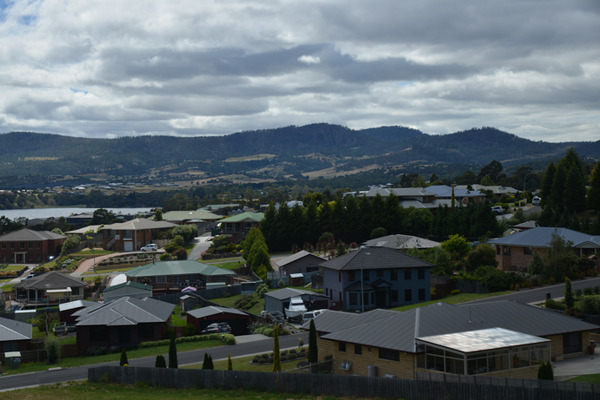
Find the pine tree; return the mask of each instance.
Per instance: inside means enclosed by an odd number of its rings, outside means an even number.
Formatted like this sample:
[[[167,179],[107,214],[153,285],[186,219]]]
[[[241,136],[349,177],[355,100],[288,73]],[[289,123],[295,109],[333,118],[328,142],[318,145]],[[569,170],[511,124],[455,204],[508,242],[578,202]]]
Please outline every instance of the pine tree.
[[[204,353],[204,357],[202,365],[202,369],[204,370],[209,369],[208,353]]]
[[[169,363],[168,361],[169,368],[173,368],[176,369],[178,368],[177,353],[175,338],[173,334],[170,339],[169,350]]]
[[[228,359],[227,370],[233,370],[232,363],[231,355],[229,353],[228,355]]]
[[[572,290],[571,281],[568,277],[565,280],[565,291],[564,295],[565,305],[567,310],[572,309],[574,306],[574,298]]]
[[[127,353],[126,355],[126,350],[124,350],[121,352],[120,361],[120,366],[122,366],[129,365],[128,360]]]
[[[590,181],[590,187],[588,193],[588,199],[589,209],[595,210],[598,213],[600,213],[600,161],[598,161],[592,171]],[[600,219],[600,216],[596,217]]]
[[[311,363],[317,363],[318,361],[317,335],[314,320],[311,319],[309,330],[309,340],[308,361]]]
[[[274,337],[273,352],[273,372],[281,372],[281,357],[279,341],[279,330],[277,325],[276,324],[273,333]]]
[[[550,204],[551,202],[552,189],[552,185],[554,180],[554,176],[556,172],[556,168],[555,163],[551,162],[546,169],[542,182],[542,186],[541,195],[542,197],[541,202],[544,207]]]

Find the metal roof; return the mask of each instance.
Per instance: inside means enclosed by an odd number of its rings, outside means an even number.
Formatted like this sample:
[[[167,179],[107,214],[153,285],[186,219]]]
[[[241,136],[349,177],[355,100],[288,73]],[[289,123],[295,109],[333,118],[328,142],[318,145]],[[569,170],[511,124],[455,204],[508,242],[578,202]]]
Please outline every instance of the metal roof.
[[[109,292],[125,287],[133,287],[141,290],[145,290],[151,292],[153,288],[151,285],[144,284],[131,281],[129,281],[116,285],[107,287],[103,292],[104,293]]]
[[[565,228],[540,227],[526,230],[503,237],[489,240],[488,243],[498,245],[503,245],[529,247],[549,247],[553,234],[557,234],[562,239],[567,242],[571,242],[573,247],[589,247],[596,248],[600,247],[600,236],[594,236]]]
[[[130,297],[124,297],[96,307],[83,308],[72,315],[78,316],[76,326],[95,326],[99,325],[112,326],[127,326],[136,325],[142,323],[163,323],[168,320],[175,305],[150,298],[138,299]]]
[[[501,328],[536,336],[544,336],[598,329],[598,326],[552,311],[512,301],[499,301],[470,305],[454,305],[439,303],[402,312],[386,311],[390,314],[380,314],[381,318],[373,319],[368,315],[372,312],[361,314],[341,313],[331,314],[330,312],[324,313],[322,317],[315,321],[317,331],[322,332],[322,338],[409,352],[415,352],[415,338],[492,328]]]
[[[67,236],[58,234],[50,231],[37,231],[25,228],[19,230],[8,233],[4,235],[0,236],[0,242],[23,241],[41,241],[63,239],[67,238]]]
[[[121,223],[117,223],[103,226],[102,230],[130,230],[135,231],[151,229],[163,229],[176,227],[178,225],[165,221],[156,221],[143,218],[137,218]]]
[[[143,277],[156,276],[179,275],[192,275],[197,274],[209,276],[235,275],[234,272],[226,269],[220,268],[214,265],[204,264],[194,260],[175,260],[171,261],[163,261],[151,263],[139,266],[124,273],[129,277]]]
[[[550,342],[550,340],[541,338],[535,336],[500,328],[491,328],[479,330],[469,331],[416,338],[418,341],[458,351],[464,353],[472,353],[490,350],[494,350]]]
[[[318,264],[324,268],[336,270],[352,270],[371,269],[375,270],[384,268],[388,269],[411,268],[429,268],[434,265],[427,262],[406,254],[398,250],[385,247],[365,247],[345,254],[328,261]]]
[[[28,340],[32,339],[32,326],[31,324],[14,320],[0,317],[0,342],[16,341],[21,340]]]
[[[264,218],[264,213],[246,212],[243,213],[235,215],[225,218],[218,222],[224,223],[222,222],[229,223],[241,222],[245,221],[250,220],[257,222],[261,222]]]
[[[280,267],[286,266],[286,265],[294,262],[300,259],[307,257],[315,258],[316,260],[325,261],[326,259],[324,258],[304,250],[301,250],[283,259],[277,261],[276,264]]]
[[[209,316],[218,315],[232,314],[237,315],[248,316],[249,314],[243,311],[226,307],[209,306],[205,307],[199,308],[187,312],[187,314],[197,319],[204,318]]]
[[[280,300],[284,300],[289,298],[298,296],[307,295],[321,297],[325,297],[324,295],[311,291],[304,290],[291,288],[285,288],[273,291],[265,293],[265,296],[271,297]]]
[[[163,220],[170,221],[177,221],[200,220],[217,220],[223,217],[206,210],[199,209],[201,210],[189,211],[170,211],[163,214]]]
[[[60,312],[79,308],[92,306],[98,304],[98,303],[90,301],[82,300],[76,300],[71,302],[63,303],[59,304],[59,310]]]
[[[387,247],[397,249],[422,248],[430,248],[442,246],[439,242],[438,242],[410,235],[395,234],[381,237],[369,240],[363,243],[365,246],[374,247]]]
[[[30,279],[25,279],[13,286],[14,288],[23,289],[49,290],[56,289],[63,289],[69,287],[83,287],[87,284],[81,280],[55,271],[51,271]]]

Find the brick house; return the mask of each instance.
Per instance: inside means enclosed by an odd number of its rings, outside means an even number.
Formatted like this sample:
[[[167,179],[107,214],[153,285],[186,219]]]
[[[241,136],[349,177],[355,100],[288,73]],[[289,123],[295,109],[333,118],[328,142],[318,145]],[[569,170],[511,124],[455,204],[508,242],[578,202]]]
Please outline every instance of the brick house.
[[[223,234],[231,235],[234,242],[238,243],[243,240],[249,231],[254,227],[258,226],[264,218],[264,213],[245,212],[240,214],[234,215],[223,219],[219,221],[220,233]]]
[[[554,234],[556,235],[571,246],[573,253],[580,257],[588,257],[595,262],[597,270],[600,265],[598,257],[600,253],[600,236],[594,236],[565,228],[538,227],[529,229],[503,237],[489,240],[488,243],[492,245],[496,248],[496,259],[498,262],[498,268],[502,270],[515,271],[526,271],[535,251],[539,253],[541,257],[546,257]]]
[[[25,228],[0,236],[0,263],[17,264],[40,264],[44,262],[51,256],[55,257],[60,254],[61,246],[68,237],[49,231],[36,231]]]
[[[103,249],[121,252],[138,251],[147,244],[152,243],[157,237],[157,232],[161,231],[165,231],[173,228],[178,225],[165,221],[157,221],[141,218],[137,218],[129,221],[104,226],[101,230],[103,235]]]
[[[358,311],[369,310],[375,308],[388,308],[421,302],[430,300],[430,270],[433,265],[417,258],[408,255],[395,249],[384,247],[364,247],[358,250],[350,252],[320,264],[323,269],[323,280],[324,294],[330,299],[330,308]]]
[[[318,316],[314,320],[318,336],[319,359],[332,357],[334,374],[373,376],[391,376],[406,379],[415,379],[417,372],[429,372],[495,376],[536,379],[540,360],[557,360],[586,354],[591,343],[591,331],[596,330],[598,326],[552,311],[511,301],[497,301],[473,305],[454,305],[439,303],[403,312],[377,309],[362,314],[348,313],[328,310]],[[303,328],[308,329],[309,325],[305,324]],[[465,344],[472,344],[471,349]]]

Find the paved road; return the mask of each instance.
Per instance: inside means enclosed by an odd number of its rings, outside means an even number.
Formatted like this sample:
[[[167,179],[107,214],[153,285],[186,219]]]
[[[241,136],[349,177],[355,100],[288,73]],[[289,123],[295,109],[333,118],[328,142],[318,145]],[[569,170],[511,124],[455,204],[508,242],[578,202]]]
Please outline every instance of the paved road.
[[[271,352],[273,348],[273,339],[259,337],[252,335],[248,337],[239,337],[240,343],[232,346],[223,346],[212,348],[178,353],[178,366],[183,366],[202,362],[204,358],[204,353],[210,353],[213,360],[226,359],[230,354],[233,358],[262,353]],[[13,389],[87,379],[88,369],[92,367],[103,365],[119,365],[118,361],[113,362],[65,369],[44,371],[14,375],[0,377],[0,392]],[[297,347],[299,337],[306,345],[308,341],[308,333],[303,333],[287,336],[280,336],[280,349]],[[155,356],[129,360],[131,366],[146,367],[154,367],[155,361]]]
[[[479,303],[502,300],[511,300],[529,304],[544,302],[546,298],[546,293],[549,293],[553,299],[564,298],[564,283],[559,284],[530,289],[522,289],[518,292],[486,299],[476,300],[468,303]],[[574,292],[578,289],[582,290],[588,287],[594,287],[600,285],[600,278],[587,278],[583,280],[572,281],[572,291]]]
[[[193,241],[194,244],[195,242],[195,246],[188,255],[188,260],[199,260],[201,257],[203,252],[209,249],[209,248],[212,243],[210,240],[213,237],[208,233],[197,237]]]

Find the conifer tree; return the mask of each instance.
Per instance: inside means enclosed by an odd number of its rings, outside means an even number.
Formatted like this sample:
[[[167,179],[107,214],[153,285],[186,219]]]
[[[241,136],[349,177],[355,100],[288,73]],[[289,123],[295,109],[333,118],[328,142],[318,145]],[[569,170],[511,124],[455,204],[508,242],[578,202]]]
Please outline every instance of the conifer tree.
[[[126,350],[122,350],[120,358],[120,366],[124,366],[129,364],[128,362],[127,353],[126,355]]]
[[[233,370],[232,363],[231,355],[229,353],[228,355],[228,359],[227,370]]]
[[[277,325],[276,324],[273,333],[274,340],[273,349],[273,372],[281,372],[281,357],[279,341],[279,330]]]
[[[598,161],[592,171],[590,181],[590,187],[588,193],[588,199],[589,209],[595,210],[598,213],[600,213],[600,161]],[[596,218],[600,219],[600,215]]]
[[[176,369],[178,368],[177,353],[177,352],[174,334],[172,334],[170,339],[169,350],[169,363],[168,361],[169,368],[173,368]]]

